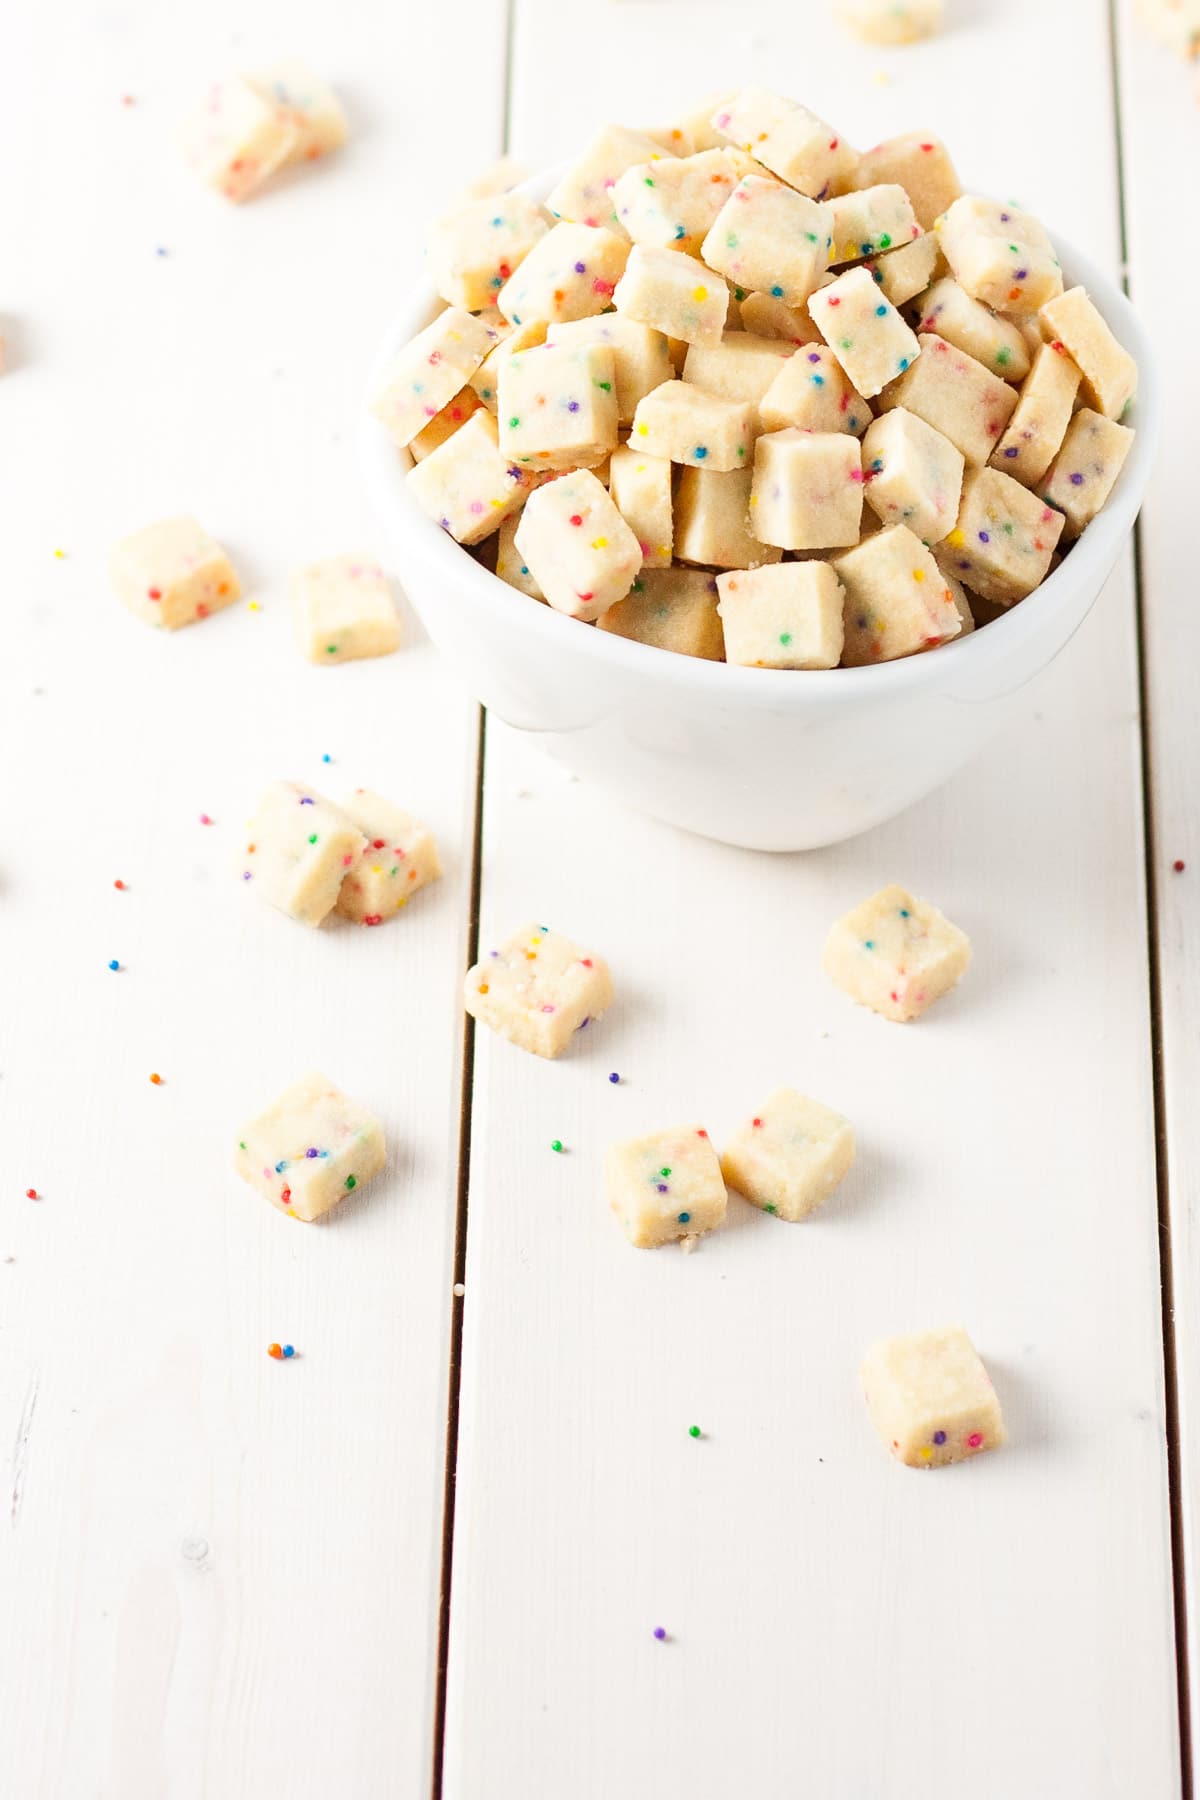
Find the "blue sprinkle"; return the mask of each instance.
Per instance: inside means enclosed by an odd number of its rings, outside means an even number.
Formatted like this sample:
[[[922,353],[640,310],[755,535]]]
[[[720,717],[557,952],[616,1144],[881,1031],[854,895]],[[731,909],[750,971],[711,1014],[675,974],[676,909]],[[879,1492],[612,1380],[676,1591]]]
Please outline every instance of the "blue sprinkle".
[[[108,966],[110,970],[115,972],[119,970],[120,966],[119,961],[114,959],[109,962]]]
[[[783,288],[778,285],[774,285],[770,291],[772,296],[778,298],[782,298],[783,294]]]
[[[620,1082],[620,1075],[616,1072],[612,1072],[608,1078],[610,1083],[617,1084]]]
[[[677,1218],[677,1222],[684,1224],[690,1222],[690,1213],[686,1212],[681,1212]]]
[[[708,452],[706,446],[697,446],[694,451],[694,456],[697,461],[703,461],[706,457]]]
[[[282,1355],[284,1359],[289,1359],[295,1356],[294,1347],[289,1344],[285,1344],[282,1348]]]
[[[877,318],[886,316],[887,308],[886,304],[880,304],[875,310]]]

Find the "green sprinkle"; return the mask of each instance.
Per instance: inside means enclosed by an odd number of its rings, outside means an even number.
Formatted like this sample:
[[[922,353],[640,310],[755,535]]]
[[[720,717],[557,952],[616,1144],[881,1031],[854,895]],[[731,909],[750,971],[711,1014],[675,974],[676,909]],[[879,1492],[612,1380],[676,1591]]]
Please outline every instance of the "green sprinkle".
[[[519,417],[511,417],[508,422],[509,428],[511,429],[515,429],[519,426],[520,422]]]
[[[666,1179],[670,1177],[672,1172],[669,1167],[664,1167],[660,1169],[660,1174],[661,1178]]]
[[[612,384],[607,381],[600,381],[595,384],[604,391],[609,392],[612,388]]]
[[[1007,365],[1011,359],[1011,353],[1008,347],[1003,347],[996,352],[995,360],[998,366],[1002,367]]]
[[[763,1209],[768,1213],[773,1215],[777,1214],[777,1207],[772,1204],[766,1204]]]
[[[318,841],[318,834],[311,834],[308,838],[308,842],[315,845]]]
[[[652,187],[656,184],[652,178],[646,177],[648,178],[644,178],[644,184],[648,187]]]
[[[239,1149],[243,1151],[247,1150],[247,1144],[243,1141],[239,1141]]]
[[[550,1146],[553,1152],[558,1153],[563,1153],[564,1146],[561,1140],[555,1139]]]
[[[792,634],[789,632],[784,632],[779,635],[779,643],[785,647],[790,645],[792,641]]]
[[[689,1436],[695,1439],[701,1437],[701,1428],[696,1425],[689,1426]]]
[[[353,1190],[356,1186],[356,1177],[353,1175],[348,1175],[345,1180],[345,1186],[347,1190]]]
[[[331,644],[326,647],[327,654],[336,654],[338,647],[336,644]]]
[[[884,250],[890,247],[892,240],[890,234],[884,233],[879,240],[879,249]]]
[[[863,947],[868,950],[874,950],[875,944],[873,940],[864,940]]]

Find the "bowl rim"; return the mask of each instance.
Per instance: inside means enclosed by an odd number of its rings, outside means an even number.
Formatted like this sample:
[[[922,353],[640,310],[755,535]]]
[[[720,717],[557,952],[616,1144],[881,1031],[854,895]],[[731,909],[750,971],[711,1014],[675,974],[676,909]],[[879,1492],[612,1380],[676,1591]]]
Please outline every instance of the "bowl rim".
[[[1047,227],[1069,287],[1082,285],[1137,365],[1139,386],[1131,411],[1135,440],[1107,504],[1076,541],[1068,557],[1031,594],[987,625],[926,653],[858,667],[808,671],[765,669],[672,653],[613,632],[580,629],[580,622],[523,594],[491,572],[432,520],[409,495],[399,450],[368,407],[393,357],[435,314],[442,302],[427,282],[419,283],[399,310],[374,353],[360,412],[357,443],[360,468],[376,513],[440,582],[464,586],[476,602],[497,611],[497,623],[528,632],[548,650],[599,658],[613,671],[682,684],[717,704],[754,699],[784,711],[834,703],[885,702],[925,687],[934,688],[980,672],[985,658],[1005,660],[1045,633],[1048,662],[1060,643],[1054,628],[1082,587],[1092,586],[1097,597],[1138,514],[1148,483],[1160,427],[1160,387],[1150,340],[1123,289],[1061,234]],[[543,200],[566,164],[530,176],[517,190]],[[499,614],[502,607],[512,607],[511,621]]]

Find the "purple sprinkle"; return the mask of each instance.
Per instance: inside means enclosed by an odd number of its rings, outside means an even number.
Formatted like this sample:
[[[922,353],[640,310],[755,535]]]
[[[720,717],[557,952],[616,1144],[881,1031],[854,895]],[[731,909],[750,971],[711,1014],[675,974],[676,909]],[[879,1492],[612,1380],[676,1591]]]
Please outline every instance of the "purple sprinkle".
[[[1011,215],[1007,212],[1002,212],[1000,216],[1002,222],[1008,222]]]
[[[1083,484],[1084,478],[1081,472],[1073,472],[1070,478],[1072,485],[1079,486]]]
[[[518,481],[522,478],[522,472],[518,466],[510,465],[506,472],[509,478]]]
[[[312,805],[315,803],[313,797],[302,797],[298,803],[302,805]]]
[[[315,1159],[318,1155],[318,1150],[314,1147],[309,1147],[305,1153],[306,1157],[310,1159]]]
[[[448,518],[444,517],[438,521],[442,529],[449,530],[450,528],[450,522]]]
[[[576,400],[569,400],[567,410],[571,413],[576,413],[579,409],[579,402]]]
[[[251,871],[247,870],[243,872],[243,880],[248,881],[252,879]]]
[[[1011,459],[1015,458],[1018,454],[1018,447],[1011,447],[1005,449],[1003,453],[1006,458]]]
[[[810,352],[808,355],[808,360],[812,363],[819,363],[821,359],[820,352]]]
[[[982,543],[986,544],[990,542],[990,534],[982,530],[978,533],[979,541]]]
[[[586,1027],[590,1022],[590,1015],[585,1017],[578,1028],[580,1030]]]
[[[661,1194],[665,1194],[669,1192],[669,1188],[667,1184],[663,1183],[658,1183],[655,1190]]]
[[[959,560],[957,566],[963,570],[969,570],[971,567],[970,559],[964,558]]]
[[[1027,278],[1028,271],[1025,269],[1018,269],[1015,273],[1015,279],[1022,281]]]
[[[586,268],[586,264],[581,261],[577,261],[574,265],[575,272],[581,274],[585,272]]]
[[[941,1445],[945,1443],[946,1439],[946,1434],[944,1430],[939,1430],[933,1434],[933,1441],[935,1445]]]
[[[653,1636],[657,1641],[665,1641],[667,1634],[664,1628],[660,1626],[654,1629]]]
[[[619,1073],[613,1072],[608,1077],[610,1083],[617,1084],[620,1082],[620,1077]]]
[[[496,950],[492,949],[488,953],[491,958],[497,958],[499,954]]]

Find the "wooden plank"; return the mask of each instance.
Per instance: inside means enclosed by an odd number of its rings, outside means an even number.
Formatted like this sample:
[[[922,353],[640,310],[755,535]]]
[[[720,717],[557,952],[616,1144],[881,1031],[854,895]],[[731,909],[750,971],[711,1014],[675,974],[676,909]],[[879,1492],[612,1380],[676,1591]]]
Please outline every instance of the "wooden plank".
[[[0,457],[7,474],[0,579],[6,605],[2,1077],[5,1182],[0,1209],[0,1630],[0,1790],[11,1796],[418,1795],[431,1776],[462,1033],[457,998],[468,914],[478,719],[409,619],[409,646],[387,661],[314,671],[292,647],[284,590],[289,570],[310,557],[377,542],[355,469],[352,431],[374,343],[419,264],[420,218],[501,146],[503,18],[483,0],[458,9],[474,53],[455,73],[456,129],[442,142],[445,94],[411,73],[441,56],[441,23],[409,9],[223,0],[189,15],[138,1],[118,9],[25,8],[0,63],[0,104],[27,173],[0,194],[13,367],[0,384]],[[338,793],[367,782],[429,817],[445,849],[446,880],[385,931],[305,931],[253,901],[231,863],[259,787],[285,773]],[[175,127],[210,77],[300,50],[344,92],[355,132],[347,151],[237,211],[199,187],[174,150]],[[393,1152],[387,1176],[323,1228],[300,1229],[273,1213],[230,1173],[232,1138],[244,1115],[314,1065],[383,1115]],[[174,638],[150,633],[123,613],[106,587],[109,544],[149,518],[191,508],[229,545],[257,601]],[[300,1357],[283,1367],[264,1354],[269,1339],[291,1340]],[[422,159],[436,139],[442,173],[435,191]]]
[[[445,1789],[448,1800],[505,1792],[571,1794],[911,1796],[986,1796],[1178,1792],[1131,569],[1126,559],[1070,651],[1026,694],[1020,723],[947,789],[869,838],[805,857],[760,858],[680,836],[569,780],[495,720],[489,721],[482,896],[483,942],[536,914],[610,956],[621,993],[613,1012],[561,1065],[537,1066],[484,1032],[477,1043]],[[650,4],[605,9],[604,91],[582,79],[568,9],[522,0],[515,43],[514,141],[557,159],[600,117],[649,120],[727,80],[758,79],[796,91],[860,143],[907,124],[943,131],[974,182],[1024,197],[1115,265],[1117,216],[1104,7],[1013,4],[903,58],[849,47],[815,10]],[[860,1129],[860,1167],[822,1218],[794,1231],[732,1202],[729,1227],[690,1256],[629,1250],[603,1208],[598,1171],[607,1143],[647,1128],[696,1118],[719,1139],[781,1081],[845,1109]],[[872,1337],[956,1317],[964,1318],[994,1369],[1013,1433],[1006,1453],[928,1482],[887,1464],[866,1423],[854,1371]],[[819,974],[819,947],[830,920],[888,878],[907,881],[971,931],[977,962],[961,993],[907,1035],[852,1007]],[[1036,40],[1020,93],[1038,132],[1014,128],[1012,83],[976,79]],[[1059,105],[1062,68],[1071,67],[1072,107]]]

